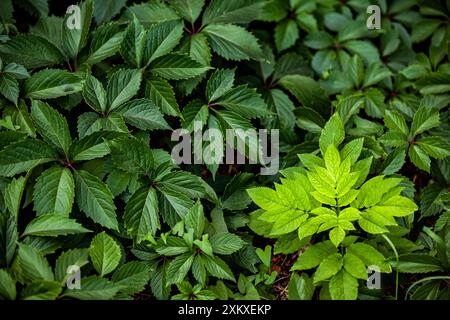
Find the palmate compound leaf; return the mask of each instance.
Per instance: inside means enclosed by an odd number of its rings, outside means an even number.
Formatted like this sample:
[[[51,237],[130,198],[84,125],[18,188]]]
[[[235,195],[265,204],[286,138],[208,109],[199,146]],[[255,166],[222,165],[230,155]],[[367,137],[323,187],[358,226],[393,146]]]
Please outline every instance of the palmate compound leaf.
[[[289,184],[291,185],[276,185],[277,189],[276,191],[266,187],[253,188],[248,190],[247,191],[251,199],[259,206],[266,211],[258,218],[267,222],[273,223],[270,235],[282,235],[294,231],[303,223],[307,220],[309,214],[305,211],[310,209],[310,200],[304,188],[298,185]]]
[[[29,139],[25,139],[9,145],[0,152],[0,176],[10,177],[14,175],[31,169],[40,164],[41,164],[56,160],[58,156],[55,150],[47,144],[39,140]]]
[[[45,69],[34,74],[25,81],[25,92],[27,97],[35,99],[50,99],[60,97],[79,92],[82,90],[83,82],[81,78],[76,75],[60,69]]]
[[[121,257],[121,250],[119,246],[115,240],[104,232],[103,232],[96,235],[90,244],[89,253],[92,263],[96,271],[102,276],[110,273],[116,269],[120,261]]]
[[[54,237],[62,235],[74,234],[91,232],[73,219],[71,219],[60,214],[56,214],[48,213],[50,214],[45,214],[38,217],[33,220],[28,224],[23,233],[23,235],[34,236],[47,236]]]
[[[203,29],[202,33],[206,34],[212,49],[218,54],[226,59],[233,60],[247,60],[251,58],[254,59],[265,59],[261,48],[255,36],[244,28],[230,24],[210,24]]]
[[[57,111],[45,103],[37,100],[32,100],[31,115],[36,125],[38,131],[41,136],[67,155],[70,146],[72,142],[68,125],[66,119]]]
[[[129,235],[133,236],[137,243],[139,243],[147,238],[149,235],[154,236],[160,227],[158,211],[159,211],[156,189],[145,187],[135,192],[128,201],[125,208],[124,219],[125,226]]]
[[[119,229],[115,211],[116,209],[111,192],[106,184],[97,177],[84,170],[76,170],[76,179],[75,183],[76,187],[76,201],[80,209],[89,217],[94,221],[105,227],[115,230]]]
[[[63,216],[68,216],[72,209],[75,194],[74,181],[73,176],[69,169],[57,166],[54,166],[43,172],[37,179],[34,188],[33,198],[34,202],[34,209],[37,213],[37,215],[49,214],[59,214]]]

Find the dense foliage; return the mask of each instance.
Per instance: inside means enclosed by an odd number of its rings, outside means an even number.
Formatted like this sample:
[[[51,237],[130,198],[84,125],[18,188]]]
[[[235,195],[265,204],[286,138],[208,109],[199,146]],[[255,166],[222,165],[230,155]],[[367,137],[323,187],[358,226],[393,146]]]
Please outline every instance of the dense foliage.
[[[74,8],[60,0],[1,0],[0,11],[0,299],[450,299],[450,63],[450,1],[440,0],[168,0],[164,1],[86,0]],[[225,135],[227,129],[279,129],[280,169],[275,175],[262,175],[258,164],[177,164],[170,155],[177,142],[170,137],[178,127],[195,134],[198,130],[217,129]],[[368,29],[369,5],[381,8],[381,29]],[[81,277],[79,288],[67,287],[72,278],[78,273]],[[234,139],[250,148],[251,141],[238,133]],[[371,288],[371,278],[379,281]]]

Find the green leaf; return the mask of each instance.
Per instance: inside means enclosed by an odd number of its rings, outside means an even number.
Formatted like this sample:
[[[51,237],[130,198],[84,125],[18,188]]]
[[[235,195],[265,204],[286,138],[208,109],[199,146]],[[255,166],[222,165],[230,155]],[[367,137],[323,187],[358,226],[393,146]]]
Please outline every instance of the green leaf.
[[[206,221],[204,214],[203,207],[200,202],[201,201],[197,201],[195,204],[184,217],[185,227],[188,232],[191,228],[192,229],[194,233],[193,232],[194,239],[199,239],[202,237],[205,226],[205,219]]]
[[[161,181],[157,183],[157,184],[160,189],[164,189],[174,191],[179,194],[183,194],[191,198],[200,198],[205,196],[205,189],[203,184],[201,178],[188,172],[182,171],[178,171],[170,173],[164,176]]]
[[[9,266],[13,260],[16,249],[18,242],[17,217],[11,214],[7,213],[2,213],[0,216],[0,251],[2,255],[7,266]]]
[[[259,60],[264,58],[262,51],[255,36],[244,28],[230,24],[210,24],[203,29],[203,31],[206,35],[213,50],[218,54],[228,60],[246,60],[251,58]]]
[[[120,139],[109,142],[112,157],[118,168],[131,173],[149,174],[152,171],[154,162],[152,154],[147,143],[139,139]]]
[[[429,155],[434,158],[439,159],[443,159],[450,156],[450,145],[444,138],[438,137],[428,137],[420,138],[416,143],[419,147]]]
[[[323,241],[325,242],[320,242],[309,247],[305,252],[300,255],[294,265],[292,266],[291,271],[296,270],[305,270],[313,268],[317,266],[327,257],[338,252],[336,248],[330,241]]]
[[[367,276],[368,278],[366,267],[363,261],[356,256],[349,252],[347,252],[344,257],[344,269],[351,275],[356,278],[367,280]]]
[[[334,145],[336,148],[343,142],[345,135],[344,126],[339,116],[336,112],[326,124],[319,139],[319,143],[322,154],[324,154],[330,145]]]
[[[52,44],[43,38],[29,34],[21,34],[13,38],[4,44],[0,45],[0,52],[6,61],[13,61],[24,66],[26,69],[37,68],[60,63],[63,59],[61,52]]]
[[[110,79],[107,86],[107,92],[108,110],[111,111],[117,108],[137,94],[140,86],[142,75],[142,71],[134,69],[120,69],[113,74]]]
[[[81,279],[81,288],[78,290],[73,290],[67,289],[63,294],[63,296],[83,300],[109,300],[113,298],[120,289],[120,286],[103,278],[96,276],[92,276]]]
[[[214,0],[210,2],[203,15],[202,22],[204,25],[214,23],[248,23],[258,18],[263,11],[263,9],[266,4],[265,0],[246,0],[228,1],[226,2],[218,0]]]
[[[93,65],[109,57],[114,55],[120,48],[124,36],[124,32],[121,32],[118,23],[111,23],[100,26],[91,33],[92,37],[90,43],[88,44],[89,50],[89,55],[86,59],[85,64]]]
[[[195,256],[191,253],[184,253],[184,254],[177,256],[174,260],[169,263],[166,274],[166,285],[175,284],[179,283],[183,281],[191,267]]]
[[[71,160],[76,161],[92,160],[93,159],[100,158],[110,153],[110,149],[108,145],[108,141],[122,136],[122,134],[118,132],[112,131],[99,131],[88,135],[79,140],[74,141],[69,151],[70,157]]]
[[[133,20],[128,26],[125,32],[123,40],[120,49],[120,53],[127,64],[132,66],[138,68],[142,67],[143,60],[144,50],[147,34],[143,27],[137,18],[133,15]],[[144,62],[147,63],[147,61]]]
[[[199,16],[205,3],[205,0],[170,0],[169,3],[177,12],[180,16],[181,16],[186,20],[192,23],[196,22],[195,21]]]
[[[68,125],[66,119],[57,111],[44,102],[33,100],[31,110],[31,115],[36,125],[38,132],[44,139],[57,147],[67,155],[72,142]]]
[[[430,107],[422,106],[417,111],[414,115],[413,120],[411,127],[411,132],[412,136],[415,136],[430,129],[439,125],[439,111]]]
[[[160,130],[170,129],[170,127],[164,118],[158,107],[149,99],[136,99],[127,103],[121,107],[121,111],[126,122],[142,130],[147,130],[162,129]]]
[[[19,212],[23,194],[25,187],[27,179],[24,177],[20,177],[18,178],[13,178],[6,188],[5,188],[3,196],[5,205],[12,217],[17,220]]]
[[[361,243],[354,243],[348,247],[347,252],[352,254],[357,257],[362,261],[363,261],[366,266],[376,266],[382,272],[391,273],[391,266],[385,262],[385,257],[377,250],[371,246],[367,244]]]
[[[88,75],[84,84],[83,91],[83,96],[87,104],[97,112],[106,112],[106,104],[107,100],[106,96],[106,92],[101,82],[97,80],[94,76]]]
[[[337,253],[328,256],[321,261],[314,275],[313,279],[315,284],[319,282],[327,279],[331,277],[341,270],[342,266],[343,266],[343,262],[341,254]]]
[[[0,76],[0,93],[7,99],[17,105],[19,94],[19,85],[16,79],[14,79],[12,75],[6,74],[4,74]]]
[[[227,264],[221,259],[217,257],[213,257],[204,255],[203,254],[202,259],[207,270],[211,275],[217,278],[222,279],[230,280],[234,282],[235,282],[235,278],[232,271],[231,270]]]
[[[261,96],[257,93],[255,89],[250,89],[243,85],[230,90],[221,97],[216,100],[215,104],[222,106],[233,112],[237,113],[246,118],[252,118],[265,116],[269,114],[269,111],[267,110],[267,106]]]
[[[327,96],[325,92],[315,80],[309,77],[295,74],[297,75],[289,75],[285,76],[280,79],[279,84],[293,94],[297,99],[300,102],[306,107],[308,107],[317,111],[324,110],[328,107],[329,102]]]
[[[57,159],[57,155],[56,151],[45,143],[38,140],[29,139],[25,139],[9,145],[0,152],[0,176],[10,177],[14,175],[31,169],[40,164],[46,163]]]
[[[164,3],[158,2],[150,2],[148,3],[136,4],[128,8],[123,17],[130,19],[134,14],[142,24],[147,28],[154,24],[156,24],[165,21],[179,20],[180,18],[174,10]]]
[[[159,24],[153,25],[148,31],[147,37],[144,50],[144,60],[147,64],[150,63],[156,59],[165,55],[169,53],[173,50],[180,40],[182,36],[183,32],[183,23],[179,21],[168,21]]]
[[[290,279],[288,287],[288,296],[289,300],[311,300],[313,296],[314,290],[314,286],[312,281],[305,272],[300,275],[296,274],[297,273],[292,273]]]
[[[320,49],[325,49],[333,45],[334,41],[332,36],[326,32],[322,31],[318,31],[320,32],[315,32],[310,34],[305,37],[304,42],[305,45],[313,49],[322,50]]]
[[[24,89],[27,97],[35,99],[51,99],[79,92],[82,90],[83,84],[82,80],[76,75],[60,69],[45,69],[34,74],[26,80]]]
[[[126,3],[126,0],[117,0],[113,1],[103,0],[95,0],[94,16],[96,21],[99,25],[103,23],[104,22],[108,21],[119,13]]]
[[[0,295],[3,299],[14,300],[16,299],[16,283],[8,272],[8,271],[4,269],[0,269]]]
[[[206,96],[209,102],[213,101],[221,97],[225,94],[230,91],[233,85],[235,78],[235,69],[217,69],[210,78],[207,83],[206,90]]]
[[[228,255],[238,251],[243,247],[244,241],[238,236],[234,234],[230,233],[216,233],[209,239],[214,253]]]
[[[123,287],[119,290],[130,295],[143,291],[150,278],[150,270],[148,266],[144,263],[139,261],[133,261],[127,263],[123,265],[115,271],[112,277],[112,281],[118,285]]]
[[[70,219],[62,215],[58,214],[45,214],[36,218],[29,223],[24,231],[23,235],[34,236],[46,236],[55,237],[61,235],[76,234],[89,232],[91,231],[85,228],[80,224],[73,219]]]
[[[50,213],[58,214],[64,216],[68,216],[72,209],[74,198],[74,180],[72,174],[69,169],[56,166],[54,166],[43,172],[37,179],[34,188],[33,198],[34,202],[34,209],[37,213],[37,215],[42,215]]]
[[[76,200],[78,205],[83,212],[95,222],[103,226],[114,230],[118,230],[118,225],[115,210],[116,209],[111,192],[107,186],[97,177],[86,171],[80,170],[76,170]]]
[[[443,271],[443,267],[440,261],[436,258],[426,254],[407,254],[405,255],[401,255],[398,262],[394,261],[392,262],[394,266],[399,272],[406,273],[425,273],[439,271]]]
[[[413,164],[419,168],[427,172],[430,172],[430,168],[431,160],[427,153],[419,146],[417,145],[412,145],[409,149],[408,154]]]
[[[329,283],[329,288],[331,296],[333,300],[356,300],[358,295],[358,283],[357,279],[344,270],[342,270],[332,278]]]
[[[22,243],[18,245],[18,249],[17,254],[12,266],[12,270],[14,274],[16,279],[23,284],[38,280],[46,280],[53,281],[54,277],[53,272],[47,261],[36,249]]]
[[[127,232],[139,243],[147,238],[149,235],[154,236],[160,227],[158,212],[158,202],[155,189],[146,187],[136,191],[128,201],[125,208],[124,221]]]
[[[275,28],[275,33],[274,35],[276,47],[279,52],[289,48],[295,44],[299,37],[299,30],[297,24],[294,20],[287,19],[278,24]]]
[[[116,269],[120,261],[121,257],[121,251],[119,246],[115,240],[104,232],[103,232],[96,235],[92,241],[89,248],[89,254],[93,265],[96,271],[102,276],[110,273]]]
[[[190,248],[184,239],[172,236],[168,236],[170,237],[167,237],[166,241],[164,242],[160,240],[155,250],[158,254],[166,256],[174,256],[182,254],[190,251]]]
[[[202,74],[211,68],[203,66],[199,63],[191,58],[185,55],[177,54],[168,54],[155,60],[154,60],[150,66],[151,71],[154,75],[159,76],[165,78],[169,80],[175,80],[188,79]]]
[[[178,116],[181,114],[178,106],[172,86],[164,79],[157,77],[149,77],[146,87],[146,91],[145,95],[157,106],[158,106],[163,113],[174,116]]]
[[[54,281],[39,280],[29,284],[24,288],[20,294],[20,300],[55,300],[60,294],[62,290],[61,284]]]

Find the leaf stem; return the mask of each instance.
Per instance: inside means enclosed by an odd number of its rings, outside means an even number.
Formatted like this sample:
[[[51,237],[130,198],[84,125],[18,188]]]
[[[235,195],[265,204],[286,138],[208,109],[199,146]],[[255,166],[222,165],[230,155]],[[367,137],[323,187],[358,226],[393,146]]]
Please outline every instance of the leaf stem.
[[[395,246],[389,238],[384,234],[381,235],[390,246],[394,252],[396,258],[397,266],[395,269],[396,269],[395,294],[395,300],[398,300],[398,296],[399,280],[399,272],[398,270],[399,256]]]

